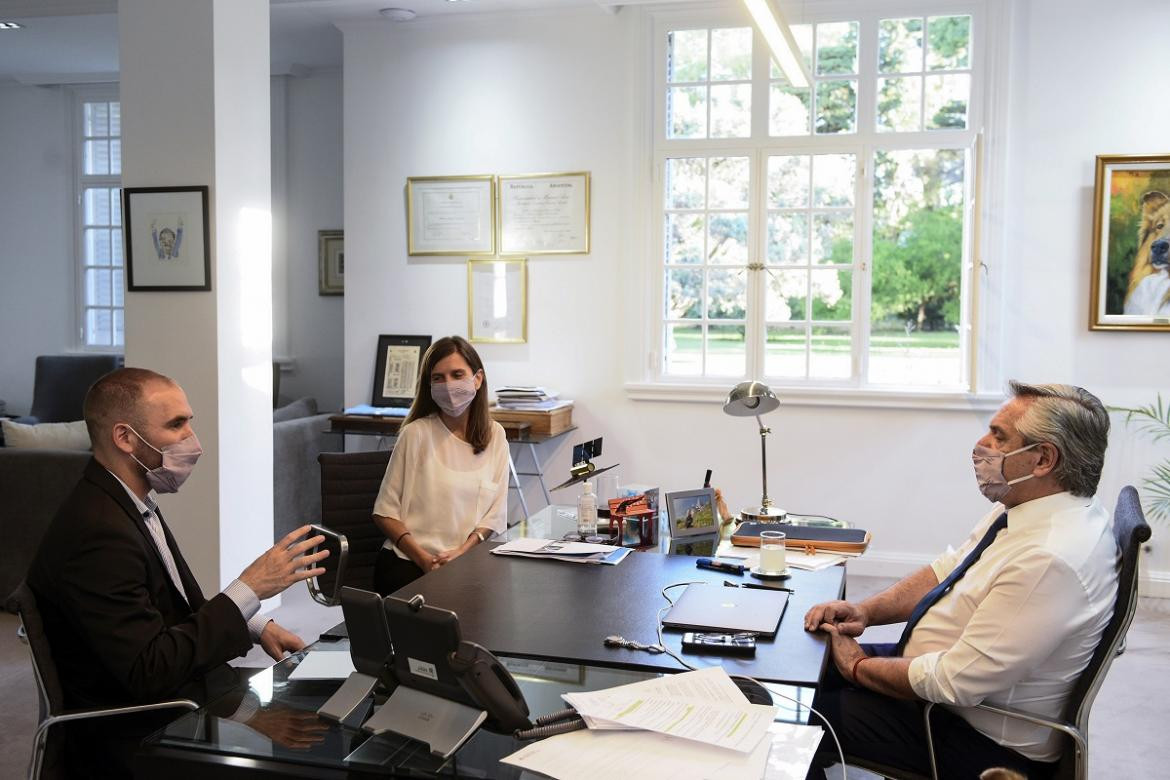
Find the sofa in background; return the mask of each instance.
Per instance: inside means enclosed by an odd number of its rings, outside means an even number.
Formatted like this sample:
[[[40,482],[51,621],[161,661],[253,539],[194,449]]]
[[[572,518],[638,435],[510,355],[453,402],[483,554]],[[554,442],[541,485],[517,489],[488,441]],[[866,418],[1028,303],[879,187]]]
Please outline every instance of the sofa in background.
[[[65,355],[44,355],[36,357],[33,400],[29,415],[17,418],[18,422],[30,424],[54,422],[71,422],[83,419],[82,410],[83,402],[88,389],[98,378],[124,365],[124,356],[115,354],[69,354]]]
[[[318,414],[316,401],[312,398],[302,398],[273,411],[274,542],[296,528],[309,523],[319,523],[321,516],[321,477],[317,456],[322,452],[334,452],[343,450],[343,436],[336,434],[328,433],[330,413]]]

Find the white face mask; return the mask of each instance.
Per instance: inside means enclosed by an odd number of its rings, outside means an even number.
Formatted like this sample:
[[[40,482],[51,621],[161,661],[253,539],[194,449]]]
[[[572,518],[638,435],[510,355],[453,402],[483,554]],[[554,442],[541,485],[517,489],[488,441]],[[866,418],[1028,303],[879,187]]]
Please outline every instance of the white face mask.
[[[474,374],[464,379],[453,380],[431,384],[431,394],[433,399],[443,412],[450,417],[459,417],[467,410],[477,393]]]
[[[1007,480],[1003,472],[1003,462],[1005,458],[1025,451],[1037,446],[1042,442],[1034,443],[1007,453],[977,444],[974,448],[972,455],[973,464],[980,492],[991,502],[1001,501],[1010,491],[1012,485],[1033,478],[1034,474],[1028,474],[1013,480]]]

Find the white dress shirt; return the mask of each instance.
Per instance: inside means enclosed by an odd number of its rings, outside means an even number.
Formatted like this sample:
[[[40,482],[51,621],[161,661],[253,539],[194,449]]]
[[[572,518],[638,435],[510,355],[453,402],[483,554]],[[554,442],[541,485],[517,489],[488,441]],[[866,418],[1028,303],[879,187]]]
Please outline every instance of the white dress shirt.
[[[476,455],[472,445],[454,436],[437,414],[416,420],[401,428],[374,507],[374,514],[399,520],[423,549],[432,554],[459,547],[476,527],[486,527],[499,534],[507,529],[508,447],[503,429],[496,421],[491,423],[492,436],[486,449]],[[408,557],[388,540],[383,546],[404,559]]]
[[[1088,663],[1111,616],[1116,598],[1118,553],[1108,513],[1096,499],[1081,498],[1065,492],[1026,502],[1008,510],[1008,525],[951,590],[927,611],[915,628],[904,652],[913,659],[909,669],[909,684],[922,699],[948,705],[982,734],[1035,760],[1052,761],[1059,757],[1060,739],[1056,731],[972,709],[982,702],[1059,718],[1072,687]],[[930,564],[940,582],[962,561],[1005,508],[997,502],[958,550],[949,550]]]
[[[148,492],[145,503],[113,472],[109,472],[125,490],[142,518],[161,558],[172,583],[190,606],[190,600],[186,593],[178,573],[176,564],[166,541],[162,526],[157,514],[156,494],[154,490]],[[246,622],[253,641],[258,641],[266,625],[273,619],[259,613],[261,603],[252,589],[237,578],[222,591],[239,609]]]

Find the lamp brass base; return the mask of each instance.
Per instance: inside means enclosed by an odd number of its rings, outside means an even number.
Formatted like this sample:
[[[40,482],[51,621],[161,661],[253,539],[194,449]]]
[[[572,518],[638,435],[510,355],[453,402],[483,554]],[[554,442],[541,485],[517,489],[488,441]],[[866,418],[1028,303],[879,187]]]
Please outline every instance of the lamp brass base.
[[[785,510],[772,506],[753,506],[741,510],[741,516],[744,521],[766,523],[773,522],[778,523],[786,521],[787,513]]]

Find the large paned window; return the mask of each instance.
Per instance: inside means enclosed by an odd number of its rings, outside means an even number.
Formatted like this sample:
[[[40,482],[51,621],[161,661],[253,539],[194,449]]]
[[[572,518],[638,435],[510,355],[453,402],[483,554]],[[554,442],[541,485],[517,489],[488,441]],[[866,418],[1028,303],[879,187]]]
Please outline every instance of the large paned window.
[[[972,199],[978,120],[977,10],[933,15],[882,14],[878,3],[865,3],[859,12],[792,25],[811,78],[809,87],[794,88],[775,65],[765,43],[743,20],[698,24],[660,18],[655,30],[654,153],[655,272],[662,290],[654,363],[657,380],[689,382],[749,377],[792,386],[970,390]]]
[[[86,90],[78,93],[76,114],[77,172],[77,203],[79,290],[79,332],[81,345],[86,348],[115,349],[124,346],[123,294],[124,288],[121,200],[121,140],[120,103],[111,92]]]

